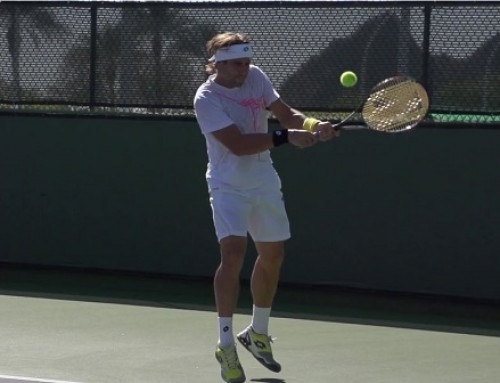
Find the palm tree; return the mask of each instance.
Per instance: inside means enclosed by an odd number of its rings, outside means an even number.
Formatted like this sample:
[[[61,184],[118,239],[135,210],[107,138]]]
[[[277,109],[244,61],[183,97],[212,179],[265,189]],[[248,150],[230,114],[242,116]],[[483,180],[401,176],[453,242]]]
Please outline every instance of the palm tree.
[[[59,23],[53,14],[48,10],[38,6],[8,3],[0,4],[0,21],[3,25],[7,25],[7,31],[6,35],[9,53],[11,58],[13,85],[15,97],[14,102],[20,102],[23,96],[23,90],[21,85],[20,62],[22,44],[26,35],[38,46],[41,37],[44,36],[51,38],[65,29],[63,25]]]
[[[121,60],[119,80],[123,91],[120,98],[122,102],[129,103],[131,91],[144,103],[159,105],[175,103],[170,95],[174,92],[177,99],[181,99],[192,96],[193,91],[189,84],[193,77],[192,61],[204,56],[204,42],[215,33],[215,27],[208,25],[201,25],[189,18],[180,14],[178,10],[162,6],[149,8],[124,8],[121,23],[122,32],[121,51],[125,59]]]

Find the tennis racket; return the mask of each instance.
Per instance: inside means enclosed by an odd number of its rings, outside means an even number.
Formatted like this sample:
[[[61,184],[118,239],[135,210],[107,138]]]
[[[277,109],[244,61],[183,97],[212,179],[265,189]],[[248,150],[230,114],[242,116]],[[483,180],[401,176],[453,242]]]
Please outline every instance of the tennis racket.
[[[333,125],[335,129],[347,130],[360,129],[369,129],[377,131],[395,133],[409,130],[413,128],[425,118],[429,109],[429,100],[428,95],[424,87],[419,83],[413,79],[405,76],[395,76],[382,81],[372,88],[369,95],[358,108],[343,120]],[[346,125],[359,112],[365,125],[359,125],[353,126]]]

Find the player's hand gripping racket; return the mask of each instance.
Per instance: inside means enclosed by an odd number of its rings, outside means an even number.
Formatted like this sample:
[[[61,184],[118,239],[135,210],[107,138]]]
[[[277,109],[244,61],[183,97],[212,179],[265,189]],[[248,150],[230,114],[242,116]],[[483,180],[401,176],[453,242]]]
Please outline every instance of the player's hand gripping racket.
[[[340,122],[333,125],[335,129],[347,130],[364,128],[384,132],[402,132],[413,128],[426,117],[429,107],[429,100],[428,95],[424,87],[413,79],[403,76],[397,76],[386,79],[379,83],[371,90],[369,95],[363,103],[352,113]],[[361,113],[363,121],[366,125],[361,125],[352,126],[346,125],[357,113]]]

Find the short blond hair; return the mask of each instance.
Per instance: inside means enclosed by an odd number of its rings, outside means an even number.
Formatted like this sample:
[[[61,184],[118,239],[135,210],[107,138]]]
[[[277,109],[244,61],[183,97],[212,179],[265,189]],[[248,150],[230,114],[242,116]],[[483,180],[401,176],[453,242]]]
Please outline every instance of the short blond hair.
[[[216,35],[206,43],[206,47],[209,57],[212,57],[218,49],[238,44],[250,43],[249,37],[246,34],[233,32],[224,32]],[[205,66],[206,73],[210,75],[211,74],[215,73],[215,65],[212,61]]]

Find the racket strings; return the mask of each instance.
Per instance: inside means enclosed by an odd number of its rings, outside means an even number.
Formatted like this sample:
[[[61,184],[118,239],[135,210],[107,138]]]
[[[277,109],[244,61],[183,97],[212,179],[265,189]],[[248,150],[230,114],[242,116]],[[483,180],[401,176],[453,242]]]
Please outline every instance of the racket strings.
[[[428,108],[428,100],[426,92],[421,85],[412,81],[399,81],[396,79],[382,84],[376,88],[368,98],[363,108],[362,112],[363,118],[368,125],[374,129],[383,131],[394,132],[410,129],[422,120],[426,116]]]

